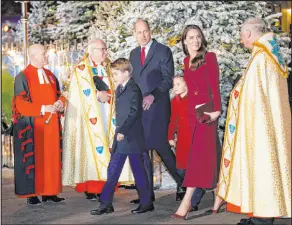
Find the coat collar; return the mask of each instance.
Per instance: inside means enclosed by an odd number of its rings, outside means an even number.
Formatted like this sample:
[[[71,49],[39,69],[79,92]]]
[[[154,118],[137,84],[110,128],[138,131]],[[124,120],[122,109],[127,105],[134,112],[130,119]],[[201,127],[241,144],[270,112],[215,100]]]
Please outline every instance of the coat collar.
[[[133,81],[133,78],[130,78],[123,89],[122,92],[118,93],[117,92],[117,97],[121,95],[127,88],[129,86],[130,86]]]

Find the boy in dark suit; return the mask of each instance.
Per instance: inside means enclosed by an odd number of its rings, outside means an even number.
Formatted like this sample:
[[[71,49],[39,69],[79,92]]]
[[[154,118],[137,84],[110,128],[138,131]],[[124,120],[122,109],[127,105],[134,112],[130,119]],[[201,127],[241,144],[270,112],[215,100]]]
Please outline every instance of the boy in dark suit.
[[[111,64],[113,79],[117,86],[116,95],[116,125],[115,137],[112,149],[111,157],[107,173],[108,180],[107,181],[103,188],[100,198],[101,203],[99,208],[91,211],[91,215],[100,215],[106,213],[111,213],[115,211],[112,204],[113,200],[114,192],[116,186],[125,162],[126,158],[129,157],[130,162],[138,191],[138,194],[141,201],[139,207],[131,212],[135,214],[144,213],[155,209],[151,200],[151,193],[149,187],[149,183],[146,172],[143,165],[144,162],[142,153],[146,151],[142,122],[142,95],[138,86],[131,77],[132,70],[133,70],[129,60],[123,58],[119,58]]]

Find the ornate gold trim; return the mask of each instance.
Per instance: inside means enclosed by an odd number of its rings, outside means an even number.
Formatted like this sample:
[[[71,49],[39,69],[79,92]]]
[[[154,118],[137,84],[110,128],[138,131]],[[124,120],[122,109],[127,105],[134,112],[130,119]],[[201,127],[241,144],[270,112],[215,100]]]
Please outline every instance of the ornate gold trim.
[[[229,127],[228,126],[231,119],[231,115],[235,114],[236,116],[240,110],[242,88],[244,84],[246,76],[246,74],[255,58],[259,53],[263,52],[263,50],[259,49],[254,54],[247,67],[244,72],[244,74],[235,86],[231,92],[230,95],[229,105],[228,110],[225,127],[224,142],[222,148],[222,154],[220,168],[220,177],[222,176],[223,177],[222,181],[218,180],[218,186],[216,191],[216,195],[226,201],[226,197],[228,196],[229,190],[230,182],[226,183],[228,177],[228,180],[232,171],[233,165],[231,162],[233,161],[234,154],[236,150],[234,144],[235,143],[236,143],[237,138],[238,126],[238,122],[239,122],[236,118],[236,128],[232,145],[233,151],[230,151],[230,167],[228,171],[227,172],[228,176],[225,177],[223,170],[221,167],[224,167],[224,155],[227,150],[225,147],[227,144],[230,149],[231,147],[228,138]],[[237,107],[238,110],[231,108],[233,104],[233,96],[232,96],[239,84],[242,86],[240,91],[239,92],[239,97]],[[219,194],[219,190],[222,183],[225,183],[225,195],[224,197]]]
[[[254,47],[255,46],[259,48],[262,48],[265,53],[267,53],[267,55],[271,58],[273,62],[276,66],[280,73],[283,78],[288,78],[288,68],[286,64],[285,66],[285,70],[287,71],[284,71],[277,61],[275,59],[272,54],[267,47],[263,44],[257,41],[254,43]]]

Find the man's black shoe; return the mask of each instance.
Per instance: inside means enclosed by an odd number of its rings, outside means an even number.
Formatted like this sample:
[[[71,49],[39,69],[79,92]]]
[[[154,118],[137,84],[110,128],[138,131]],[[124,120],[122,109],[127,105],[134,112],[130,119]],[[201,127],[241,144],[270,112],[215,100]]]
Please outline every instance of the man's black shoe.
[[[133,199],[135,200],[131,200],[130,203],[131,204],[140,204],[140,199]],[[155,202],[155,197],[152,197],[152,202]]]
[[[252,220],[251,222],[251,218],[247,218],[249,219],[241,219],[240,222],[237,223],[237,225],[253,225]]]
[[[93,210],[91,210],[90,214],[93,215],[97,215],[108,214],[114,212],[114,210],[113,206],[101,206],[97,209]]]
[[[131,210],[131,213],[136,214],[140,214],[145,213],[149,211],[153,211],[154,209],[154,207],[152,203],[151,205],[145,206],[139,205],[138,208],[137,208],[133,210]]]
[[[131,200],[130,203],[131,204],[139,204],[140,203],[140,199],[133,199],[135,200]]]
[[[27,204],[30,205],[36,205],[41,204],[41,203],[38,197],[31,197],[27,198]]]
[[[177,188],[176,197],[176,201],[181,201],[184,197],[186,190],[186,188],[184,187],[178,186]]]
[[[128,189],[136,189],[136,186],[134,185],[129,185],[131,186],[126,186],[123,188]]]
[[[92,193],[87,193],[86,195],[86,199],[94,201],[98,200],[97,195]]]
[[[193,208],[189,211],[191,212],[196,211],[198,211],[198,206],[196,206],[192,207]]]
[[[42,202],[48,202],[49,200],[55,202],[61,202],[65,200],[64,198],[61,198],[55,195],[53,196],[42,196]]]
[[[177,191],[176,196],[176,201],[180,201],[184,198],[185,192],[179,193]]]
[[[178,186],[177,189],[177,193],[185,193],[186,192],[186,188],[184,187]]]

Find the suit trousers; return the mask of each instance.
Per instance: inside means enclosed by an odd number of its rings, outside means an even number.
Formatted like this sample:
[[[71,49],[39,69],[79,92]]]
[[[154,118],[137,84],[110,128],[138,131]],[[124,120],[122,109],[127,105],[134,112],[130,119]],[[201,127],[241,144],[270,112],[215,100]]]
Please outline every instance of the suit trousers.
[[[102,205],[112,206],[113,199],[115,188],[117,184],[125,162],[125,161],[128,156],[132,170],[135,180],[136,186],[140,200],[140,205],[147,205],[151,204],[151,196],[150,192],[148,179],[147,174],[144,167],[144,161],[142,153],[125,154],[117,153],[112,153],[107,172],[107,180],[103,188],[100,198]]]
[[[162,161],[165,165],[169,172],[176,182],[178,186],[181,186],[183,181],[183,177],[180,176],[177,171],[176,166],[176,162],[175,155],[172,150],[169,144],[165,144],[165,146],[164,147],[159,149],[155,149]],[[152,194],[154,198],[153,183],[153,164],[149,157],[149,153],[144,151],[143,155],[144,159],[144,166],[146,170],[150,187],[150,190],[152,190]]]

